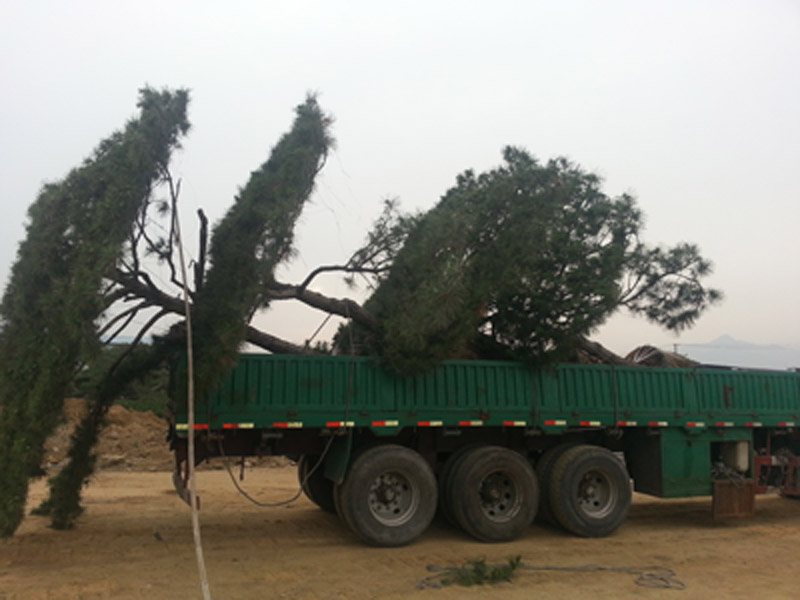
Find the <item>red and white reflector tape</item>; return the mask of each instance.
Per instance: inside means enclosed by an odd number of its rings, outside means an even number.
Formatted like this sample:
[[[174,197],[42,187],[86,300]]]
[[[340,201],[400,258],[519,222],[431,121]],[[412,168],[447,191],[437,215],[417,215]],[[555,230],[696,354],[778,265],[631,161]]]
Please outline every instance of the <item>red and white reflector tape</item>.
[[[778,425],[780,427],[793,427],[795,426],[795,422],[791,421],[786,421],[788,422],[779,422]]]
[[[735,426],[734,422],[716,422],[716,427],[720,428],[727,427],[733,427]]]
[[[254,429],[254,423],[223,423],[223,429]]]
[[[544,423],[545,426],[566,426],[567,424],[566,420],[545,420]]]
[[[745,425],[745,427],[761,427],[764,425],[760,422],[746,422]]]
[[[417,425],[420,427],[442,427],[444,422],[436,420],[432,420],[434,421],[419,421]]]
[[[601,421],[580,421],[579,424],[582,427],[598,427],[602,426],[602,425]]]
[[[459,426],[466,427],[478,427],[483,426],[484,422],[481,420],[468,420],[464,421],[459,421]]]
[[[703,428],[705,427],[705,423],[703,422],[687,422],[685,427],[692,428]]]
[[[303,427],[303,422],[274,422],[273,425],[274,428],[285,429],[298,429]]]
[[[188,423],[176,423],[175,427],[177,431],[188,431],[189,427],[188,428]],[[206,424],[194,424],[194,430],[197,431],[208,430],[210,425]]]
[[[335,428],[350,427],[354,427],[354,421],[333,421],[331,422],[327,422],[326,425],[327,428]]]
[[[526,421],[503,421],[503,425],[507,427],[524,427],[527,425]]]
[[[635,421],[618,421],[616,426],[623,427],[635,427],[637,426],[637,422]]]
[[[666,427],[670,424],[666,421],[650,421],[649,423],[648,421],[648,426],[653,427]]]
[[[373,421],[372,424],[373,427],[396,427],[400,424],[398,420],[380,420],[378,421]]]

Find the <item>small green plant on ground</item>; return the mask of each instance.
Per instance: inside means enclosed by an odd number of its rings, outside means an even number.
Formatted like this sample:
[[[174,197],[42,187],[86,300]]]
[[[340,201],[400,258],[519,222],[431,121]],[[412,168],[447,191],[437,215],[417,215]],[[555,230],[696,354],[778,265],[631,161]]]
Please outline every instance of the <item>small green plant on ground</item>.
[[[522,563],[521,555],[508,558],[507,563],[498,565],[488,565],[485,558],[469,561],[460,567],[448,568],[440,580],[442,585],[459,585],[466,586],[494,584],[501,582],[511,581],[514,573]]]

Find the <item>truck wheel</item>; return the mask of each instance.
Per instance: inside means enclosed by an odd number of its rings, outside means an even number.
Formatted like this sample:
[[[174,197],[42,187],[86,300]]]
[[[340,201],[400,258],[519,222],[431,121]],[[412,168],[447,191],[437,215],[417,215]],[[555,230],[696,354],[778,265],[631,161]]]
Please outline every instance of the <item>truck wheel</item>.
[[[611,534],[620,526],[626,517],[631,504],[632,497],[629,476],[622,462],[610,451],[601,447],[589,445],[580,445],[569,449],[556,460],[551,474],[549,496],[551,510],[558,522],[570,532],[585,537],[601,537]]]
[[[465,532],[482,541],[491,542],[504,542],[514,540],[526,532],[535,517],[538,505],[539,492],[536,474],[528,461],[519,454],[506,448],[494,446],[484,446],[467,453],[453,469],[449,491],[450,509],[459,524]]]
[[[482,445],[468,445],[457,449],[450,455],[443,465],[438,478],[439,506],[440,511],[451,525],[459,526],[457,521],[451,510],[451,503],[450,492],[452,489],[452,476],[455,469],[470,453],[482,447]]]
[[[544,452],[537,462],[535,468],[538,479],[540,491],[540,501],[536,519],[538,521],[555,525],[560,525],[554,516],[550,506],[549,491],[551,485],[550,481],[554,464],[562,454],[571,448],[575,447],[576,443],[562,443],[551,448]]]
[[[336,510],[334,500],[334,486],[333,482],[324,476],[324,464],[318,464],[319,460],[319,455],[304,455],[299,458],[297,465],[298,471],[298,479],[306,496],[321,509],[332,514],[336,514]]]
[[[414,540],[426,530],[435,515],[437,500],[436,479],[430,466],[417,452],[398,445],[383,445],[368,449],[355,459],[341,485],[337,486],[337,503],[341,519],[364,541],[375,546],[401,546]]]

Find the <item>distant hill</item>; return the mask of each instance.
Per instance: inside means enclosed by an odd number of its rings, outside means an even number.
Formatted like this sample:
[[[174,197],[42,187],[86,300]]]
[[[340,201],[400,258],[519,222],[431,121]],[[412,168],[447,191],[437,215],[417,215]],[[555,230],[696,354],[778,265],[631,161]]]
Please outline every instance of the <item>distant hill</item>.
[[[759,345],[735,339],[728,335],[723,335],[710,342],[699,344],[678,344],[678,351],[692,359],[704,364],[785,370],[789,369],[800,368],[800,346],[795,348],[776,345]]]

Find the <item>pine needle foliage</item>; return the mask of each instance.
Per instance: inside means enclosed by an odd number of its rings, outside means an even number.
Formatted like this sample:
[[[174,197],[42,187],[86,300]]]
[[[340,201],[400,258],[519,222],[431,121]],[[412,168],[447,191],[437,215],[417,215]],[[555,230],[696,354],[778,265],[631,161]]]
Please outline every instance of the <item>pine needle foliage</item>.
[[[160,91],[141,89],[138,105],[140,115],[99,144],[93,155],[59,182],[46,185],[28,212],[27,236],[21,244],[0,308],[3,330],[0,342],[0,474],[0,536],[12,535],[22,519],[29,478],[41,475],[42,444],[59,421],[65,393],[79,365],[97,355],[100,345],[95,324],[105,307],[101,291],[104,274],[119,260],[132,225],[168,163],[171,154],[190,127],[186,117],[187,91]]]
[[[154,345],[138,346],[121,358],[120,362],[109,367],[102,378],[90,385],[85,396],[89,409],[86,415],[78,425],[72,437],[66,465],[49,482],[49,498],[36,509],[37,514],[50,516],[52,526],[57,529],[73,528],[74,520],[82,513],[81,492],[94,470],[96,457],[93,451],[109,408],[133,384],[157,370],[166,360],[168,347],[161,341]]]
[[[364,306],[381,324],[376,332],[356,327],[356,342],[364,352],[378,356],[387,368],[405,374],[424,371],[444,359],[486,357],[541,362],[566,359],[572,354],[575,340],[593,331],[623,305],[672,330],[690,325],[707,306],[720,298],[718,291],[704,288],[700,279],[710,273],[711,265],[701,257],[696,247],[684,244],[669,250],[652,250],[637,240],[644,222],[632,196],[609,197],[601,190],[599,178],[561,157],[542,164],[524,149],[505,148],[503,165],[481,174],[466,170],[432,210],[417,219],[384,279]]]
[[[315,97],[310,96],[296,110],[296,116],[292,129],[282,137],[272,151],[269,159],[254,172],[223,219],[214,228],[210,249],[211,266],[206,279],[196,296],[194,316],[197,397],[202,398],[234,365],[250,319],[257,308],[265,307],[270,303],[264,294],[274,280],[275,268],[292,255],[295,223],[314,188],[314,180],[322,166],[333,141],[328,132],[332,120],[322,112]]]

